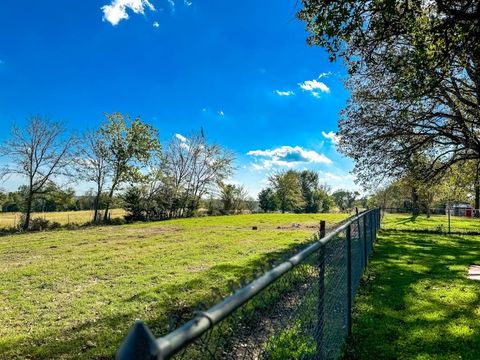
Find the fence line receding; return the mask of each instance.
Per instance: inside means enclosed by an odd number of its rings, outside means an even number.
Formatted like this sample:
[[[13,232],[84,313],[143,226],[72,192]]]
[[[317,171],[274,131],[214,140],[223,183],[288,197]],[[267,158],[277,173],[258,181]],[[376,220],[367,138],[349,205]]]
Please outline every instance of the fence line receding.
[[[351,330],[352,304],[380,226],[381,214],[379,209],[371,209],[351,218],[326,235],[323,230],[316,241],[286,261],[275,267],[206,311],[198,312],[194,318],[163,337],[156,338],[142,321],[137,322],[117,352],[117,360],[178,359],[338,359],[342,354],[345,341]]]

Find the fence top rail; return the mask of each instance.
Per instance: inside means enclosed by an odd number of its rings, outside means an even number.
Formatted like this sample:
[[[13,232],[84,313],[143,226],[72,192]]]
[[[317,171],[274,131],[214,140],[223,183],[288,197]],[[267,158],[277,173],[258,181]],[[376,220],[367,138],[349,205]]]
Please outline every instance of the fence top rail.
[[[368,214],[378,209],[372,209],[366,210],[352,217],[324,237],[304,249],[284,262],[278,265],[209,309],[203,312],[199,312],[194,318],[167,335],[156,339],[154,344],[162,358],[167,358],[180,350],[186,345],[192,342],[244,304],[281,277],[329,242],[339,234],[347,229],[352,223],[356,222]],[[121,347],[119,353],[123,352]],[[127,340],[123,345],[126,345]]]

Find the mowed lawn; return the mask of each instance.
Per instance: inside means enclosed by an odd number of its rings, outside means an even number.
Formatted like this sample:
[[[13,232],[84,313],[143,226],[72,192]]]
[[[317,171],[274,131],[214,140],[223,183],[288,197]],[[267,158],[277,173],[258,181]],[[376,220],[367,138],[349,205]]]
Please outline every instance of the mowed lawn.
[[[380,234],[362,286],[356,299],[353,326],[353,336],[348,347],[346,359],[480,359],[480,282],[467,279],[467,270],[470,264],[480,264],[480,237],[476,236],[443,235],[387,231],[383,230]]]
[[[56,212],[34,213],[32,215],[33,218],[42,218],[46,219],[50,221],[57,222],[63,225],[75,223],[78,224],[84,224],[93,220],[94,211],[67,211],[65,212]],[[18,226],[20,219],[21,213],[0,213],[0,229],[5,228],[11,228]],[[112,209],[110,213],[111,218],[117,218],[125,216],[125,211],[122,209]]]
[[[429,218],[425,215],[413,216],[410,214],[386,214],[382,222],[382,228],[393,230],[428,230],[433,231],[437,230],[447,232],[448,230],[448,215],[433,215]],[[455,216],[451,215],[451,230],[459,232],[480,232],[480,219]]]
[[[304,242],[316,232],[321,218],[331,226],[345,218],[343,214],[261,214],[187,219],[119,226],[85,228],[78,230],[23,234],[0,237],[0,359],[107,359],[112,358],[118,346],[135,319],[144,319],[157,335],[165,333],[170,316],[190,314],[195,303],[212,301],[212,288],[217,288],[220,293],[229,294],[227,283],[249,275],[269,259],[279,257],[281,253]],[[291,223],[300,223],[301,227],[294,227]],[[252,230],[252,226],[258,226],[258,230]]]

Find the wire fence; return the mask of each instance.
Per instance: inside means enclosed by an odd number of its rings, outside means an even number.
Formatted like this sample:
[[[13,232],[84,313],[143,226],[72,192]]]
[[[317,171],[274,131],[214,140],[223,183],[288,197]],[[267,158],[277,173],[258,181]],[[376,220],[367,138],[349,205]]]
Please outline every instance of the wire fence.
[[[350,332],[352,304],[374,243],[381,219],[380,209],[371,209],[351,218],[326,235],[324,221],[317,240],[287,260],[267,272],[208,310],[197,313],[196,317],[164,336],[156,339],[144,323],[138,320],[116,354],[118,360],[176,359],[337,359],[342,355],[345,341]]]
[[[415,213],[411,209],[403,208],[387,208],[383,211],[388,215],[383,227],[388,230],[415,232],[426,232],[448,234],[480,234],[480,210],[474,208],[465,204],[451,204],[450,206],[439,208],[433,208],[426,211],[425,209]]]

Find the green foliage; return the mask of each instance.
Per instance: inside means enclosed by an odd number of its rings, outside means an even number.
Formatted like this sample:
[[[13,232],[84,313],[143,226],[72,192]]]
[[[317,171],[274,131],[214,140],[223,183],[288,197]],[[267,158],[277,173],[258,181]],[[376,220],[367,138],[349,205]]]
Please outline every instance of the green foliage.
[[[421,174],[424,180],[433,181],[455,164],[480,158],[480,126],[478,120],[479,113],[480,81],[478,62],[480,51],[480,9],[477,2],[468,0],[452,1],[435,0],[431,1],[383,0],[376,1],[328,0],[302,0],[303,6],[298,15],[305,23],[310,33],[309,44],[323,46],[334,60],[338,55],[345,59],[349,74],[347,82],[351,97],[339,120],[340,151],[355,160],[355,171],[358,179],[365,185],[374,188],[383,180],[390,180],[402,177],[409,167],[411,159],[420,154],[425,156],[427,160],[422,166]]]
[[[319,185],[319,177],[317,173],[309,170],[299,171],[290,170],[272,175],[269,179],[271,187],[262,190],[259,194],[259,199],[260,207],[264,212],[279,210],[283,212],[289,211],[309,213],[328,212],[332,206],[333,202],[328,193],[330,189],[325,185]]]
[[[160,145],[157,132],[153,127],[145,123],[138,117],[134,119],[119,113],[106,114],[107,122],[99,129],[100,143],[100,152],[111,168],[113,174],[111,179],[111,183],[104,220],[108,218],[108,212],[114,193],[121,184],[130,181],[138,180],[141,178],[140,167],[147,165],[152,158],[160,152]]]
[[[344,190],[337,190],[332,194],[332,198],[334,199],[335,204],[339,209],[339,210],[344,212],[345,211],[353,209],[355,202],[356,199],[359,195],[358,191],[352,192]]]
[[[219,184],[220,192],[220,200],[223,206],[221,211],[225,214],[230,214],[240,212],[246,208],[247,197],[248,195],[246,190],[242,186],[238,186],[233,184],[226,184],[222,182]]]
[[[260,208],[265,212],[270,212],[275,211],[279,208],[278,199],[275,192],[272,188],[267,188],[262,190],[261,190],[258,196],[259,204]]]
[[[124,202],[124,208],[127,213],[125,218],[128,222],[137,221],[142,221],[146,219],[146,214],[147,206],[145,202],[146,197],[140,186],[135,187],[131,186],[125,192],[122,197]]]
[[[280,172],[270,176],[269,180],[272,187],[275,191],[279,204],[279,209],[284,213],[288,211],[300,212],[304,206],[305,202],[302,195],[299,174],[292,170],[284,172]]]
[[[281,360],[286,359],[299,360],[313,358],[316,353],[316,343],[314,338],[302,334],[301,325],[297,323],[290,328],[280,332],[279,334],[270,338],[266,346],[265,352],[266,352],[265,358],[269,360]]]

